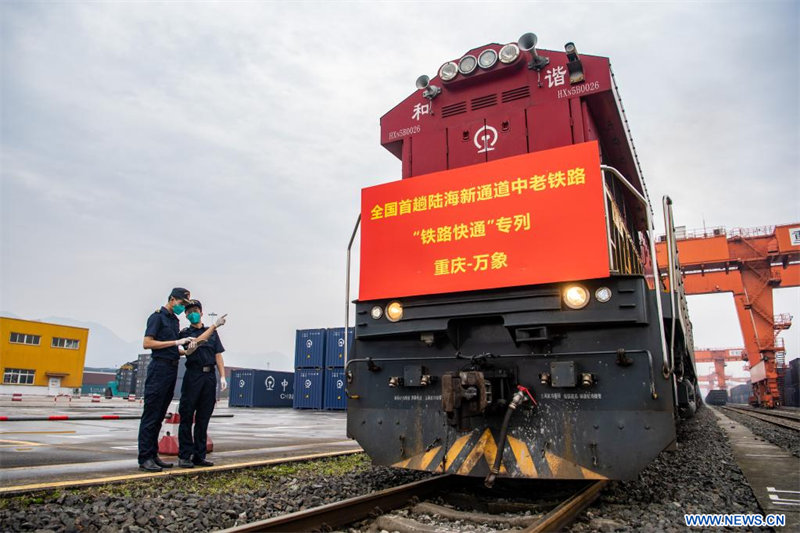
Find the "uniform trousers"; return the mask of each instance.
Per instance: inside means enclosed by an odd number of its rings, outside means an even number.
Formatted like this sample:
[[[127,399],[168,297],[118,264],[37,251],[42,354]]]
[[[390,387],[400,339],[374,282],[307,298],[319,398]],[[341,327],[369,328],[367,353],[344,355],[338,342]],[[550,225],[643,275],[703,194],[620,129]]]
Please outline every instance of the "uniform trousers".
[[[182,384],[179,411],[180,418],[179,433],[179,458],[196,462],[205,460],[207,448],[207,430],[211,416],[215,407],[217,378],[214,369],[208,372],[203,372],[201,368],[188,366]],[[192,433],[192,423],[194,419],[194,430]]]
[[[177,360],[173,361],[154,357],[148,365],[145,385],[144,404],[138,438],[138,461],[140,465],[147,460],[157,458],[158,450],[158,437],[165,416],[173,397],[178,371]]]

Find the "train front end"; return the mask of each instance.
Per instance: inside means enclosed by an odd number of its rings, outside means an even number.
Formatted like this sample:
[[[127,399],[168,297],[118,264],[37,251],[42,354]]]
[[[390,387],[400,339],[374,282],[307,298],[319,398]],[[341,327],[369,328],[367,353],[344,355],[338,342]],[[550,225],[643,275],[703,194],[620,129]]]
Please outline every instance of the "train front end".
[[[580,57],[571,42],[564,53],[535,50],[535,38],[527,34],[517,43],[486,45],[442,66],[437,77],[417,80],[419,90],[382,118],[382,143],[403,161],[403,179],[363,189],[359,296],[355,308],[355,341],[347,360],[348,430],[377,464],[487,478],[488,485],[497,477],[630,479],[675,441],[675,414],[680,395],[669,372],[664,327],[671,310],[660,301],[652,268],[653,245],[645,192],[606,57]]]

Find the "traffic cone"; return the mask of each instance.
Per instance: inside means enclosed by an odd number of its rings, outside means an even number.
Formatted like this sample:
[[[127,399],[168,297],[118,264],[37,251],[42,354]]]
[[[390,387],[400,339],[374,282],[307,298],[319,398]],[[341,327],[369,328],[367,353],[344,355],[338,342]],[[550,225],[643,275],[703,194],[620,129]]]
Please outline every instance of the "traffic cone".
[[[91,403],[100,403],[100,395],[96,393],[95,392],[92,396]]]
[[[12,401],[22,401],[22,393],[13,393],[12,396]]]
[[[180,415],[176,404],[172,412],[168,413],[162,426],[159,438],[159,454],[168,455],[178,455],[179,447],[178,435],[180,420]],[[213,452],[213,441],[208,434],[206,448],[207,453]]]
[[[179,448],[178,437],[178,433],[180,421],[180,416],[177,411],[177,405],[175,405],[171,412],[167,412],[167,416],[163,422],[159,436],[158,449],[158,453],[164,455],[178,455]]]

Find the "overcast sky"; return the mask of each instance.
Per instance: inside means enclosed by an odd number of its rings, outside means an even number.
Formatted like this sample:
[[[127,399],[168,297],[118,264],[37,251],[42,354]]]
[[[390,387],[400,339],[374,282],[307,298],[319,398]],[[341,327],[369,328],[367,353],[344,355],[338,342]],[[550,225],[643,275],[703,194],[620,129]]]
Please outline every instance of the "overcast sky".
[[[527,30],[537,33],[541,48],[559,50],[571,40],[582,53],[610,57],[652,200],[671,195],[678,225],[748,227],[800,222],[798,104],[799,2],[511,3],[174,2],[4,2],[0,5],[2,159],[0,309],[28,319],[54,315],[104,323],[125,340],[141,339],[147,315],[163,303],[172,286],[187,286],[209,311],[230,314],[222,334],[230,365],[264,367],[264,359],[249,354],[281,352],[270,367],[289,369],[297,328],[332,327],[343,324],[345,247],[358,214],[360,188],[400,178],[400,162],[379,145],[379,117],[412,92],[418,75],[434,75],[441,64],[485,43],[514,41]],[[730,294],[689,299],[698,346],[735,347],[743,345]],[[800,289],[777,290],[775,312],[790,312],[800,320]],[[786,334],[790,359],[799,353],[800,323]]]

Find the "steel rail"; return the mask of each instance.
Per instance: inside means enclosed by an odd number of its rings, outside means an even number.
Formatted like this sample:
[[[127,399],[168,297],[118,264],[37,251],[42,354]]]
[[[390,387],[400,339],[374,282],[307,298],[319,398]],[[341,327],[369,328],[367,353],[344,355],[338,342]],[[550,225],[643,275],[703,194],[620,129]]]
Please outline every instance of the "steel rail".
[[[29,494],[60,489],[78,489],[92,486],[149,480],[150,478],[170,476],[193,476],[207,475],[220,472],[228,472],[253,468],[274,466],[279,464],[319,460],[333,457],[363,453],[363,449],[316,453],[290,457],[280,457],[229,464],[218,464],[214,466],[200,469],[167,469],[160,472],[128,474],[95,478],[59,481],[12,486],[0,486],[0,497],[14,495]]]
[[[586,508],[598,497],[600,492],[606,485],[609,481],[601,480],[590,484],[580,492],[559,505],[539,520],[527,528],[522,530],[525,533],[538,533],[554,531],[560,531],[574,521],[581,512]]]
[[[390,511],[410,504],[414,498],[423,497],[433,492],[446,488],[456,478],[448,473],[440,476],[325,505],[310,509],[238,526],[223,530],[217,533],[237,533],[254,531],[275,532],[318,531],[329,531],[380,514],[385,514]],[[577,516],[595,500],[609,481],[603,480],[591,483],[522,531],[526,533],[537,533],[560,530],[574,521]]]
[[[800,432],[800,422],[789,422],[787,417],[783,417],[764,413],[756,412],[752,410],[725,406],[720,406],[725,410],[735,412],[779,426],[794,430]]]
[[[31,416],[0,416],[0,421],[9,422],[46,421],[75,421],[98,420],[134,420],[141,419],[142,415],[109,414],[92,416],[86,415],[53,415]],[[234,414],[218,414],[216,415],[211,415],[211,418],[233,418]],[[169,412],[164,420],[171,418]]]
[[[775,409],[771,409],[767,411],[762,410],[757,408],[744,406],[726,405],[728,407],[735,409],[768,415],[769,416],[797,421],[800,421],[800,413],[788,411],[783,411]]]
[[[377,512],[381,514],[409,504],[412,499],[444,488],[452,482],[452,475],[446,474],[419,481],[313,508],[242,525],[223,530],[218,533],[234,533],[256,531],[289,532],[328,531],[369,517]]]

